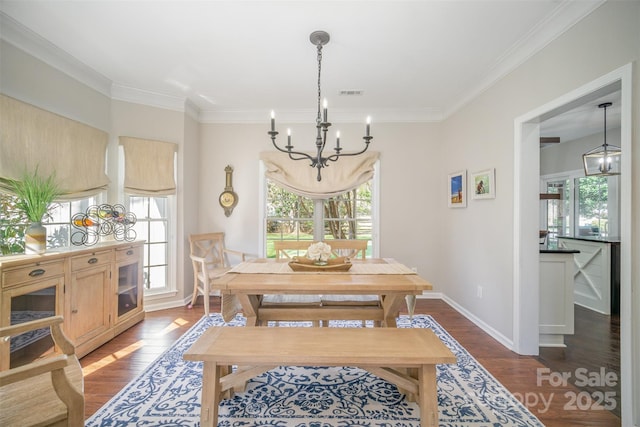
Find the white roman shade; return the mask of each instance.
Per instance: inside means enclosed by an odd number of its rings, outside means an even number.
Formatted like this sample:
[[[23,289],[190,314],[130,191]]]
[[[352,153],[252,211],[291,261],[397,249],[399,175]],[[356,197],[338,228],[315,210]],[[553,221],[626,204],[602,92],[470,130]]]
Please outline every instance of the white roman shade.
[[[109,137],[106,132],[33,106],[4,95],[0,95],[0,188],[7,189],[1,180],[18,180],[26,173],[31,173],[37,169],[40,176],[47,177],[53,174],[63,193],[61,199],[71,200],[90,196],[105,190],[110,182],[105,172],[106,152]]]
[[[317,182],[317,169],[311,167],[308,161],[301,160],[295,161],[290,159],[287,154],[274,151],[260,153],[260,157],[266,168],[265,176],[291,192],[314,199],[324,199],[336,196],[356,188],[373,177],[375,163],[379,156],[379,152],[372,151],[356,156],[341,157],[337,162],[329,162],[328,167],[322,169],[322,180]]]
[[[176,193],[176,184],[174,176],[174,159],[178,144],[160,141],[121,136],[119,140],[124,149],[125,163],[124,191],[130,194],[150,196],[156,196],[171,195]]]

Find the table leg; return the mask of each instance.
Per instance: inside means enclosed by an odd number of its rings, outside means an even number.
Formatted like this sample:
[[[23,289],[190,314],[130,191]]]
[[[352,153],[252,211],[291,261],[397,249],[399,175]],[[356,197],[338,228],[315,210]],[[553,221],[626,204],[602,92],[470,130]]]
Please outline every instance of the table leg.
[[[255,326],[260,323],[258,317],[259,303],[259,297],[255,295],[237,294],[237,298],[242,307],[243,314],[246,319],[246,326]]]
[[[421,365],[418,372],[419,400],[421,427],[437,427],[439,419],[438,412],[437,392],[436,373],[436,367],[433,363],[428,365]]]
[[[217,426],[218,416],[218,409],[220,401],[221,391],[220,381],[221,373],[221,367],[214,362],[205,361],[203,365],[202,393],[201,404],[200,426],[204,427],[212,427]]]
[[[381,296],[381,304],[383,309],[384,315],[383,327],[397,327],[396,318],[400,310],[401,305],[404,301],[404,295],[389,294]]]

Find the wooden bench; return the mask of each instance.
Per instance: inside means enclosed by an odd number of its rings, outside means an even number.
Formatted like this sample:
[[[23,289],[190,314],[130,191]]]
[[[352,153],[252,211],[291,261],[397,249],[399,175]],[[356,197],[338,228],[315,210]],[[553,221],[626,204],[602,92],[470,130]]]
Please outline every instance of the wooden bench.
[[[204,361],[200,426],[217,426],[219,404],[224,394],[236,387],[243,387],[246,381],[278,366],[350,366],[359,367],[397,385],[400,389],[417,398],[422,427],[437,427],[438,421],[436,378],[436,364],[457,363],[456,357],[430,329],[409,328],[303,328],[212,327],[206,331],[183,356],[186,361]],[[231,373],[230,365],[238,365],[236,372]]]

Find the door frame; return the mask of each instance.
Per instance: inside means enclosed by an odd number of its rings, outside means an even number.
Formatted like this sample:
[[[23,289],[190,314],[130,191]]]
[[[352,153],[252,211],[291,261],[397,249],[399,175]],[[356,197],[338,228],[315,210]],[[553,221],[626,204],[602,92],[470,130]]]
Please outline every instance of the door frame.
[[[630,63],[613,71],[519,117],[514,120],[514,254],[513,261],[514,283],[514,351],[520,354],[538,355],[539,349],[539,282],[538,215],[540,170],[539,165],[539,139],[541,122],[562,110],[571,108],[572,104],[619,83],[621,92],[621,141],[622,157],[620,225],[621,235],[621,305],[620,309],[621,401],[622,425],[633,425],[634,407],[640,399],[634,395],[640,387],[640,368],[633,369],[633,360],[640,360],[640,343],[635,341],[640,334],[640,326],[633,323],[633,313],[640,313],[640,301],[632,299],[631,285],[632,269],[632,236],[639,231],[633,229],[631,214],[632,174],[632,67]]]

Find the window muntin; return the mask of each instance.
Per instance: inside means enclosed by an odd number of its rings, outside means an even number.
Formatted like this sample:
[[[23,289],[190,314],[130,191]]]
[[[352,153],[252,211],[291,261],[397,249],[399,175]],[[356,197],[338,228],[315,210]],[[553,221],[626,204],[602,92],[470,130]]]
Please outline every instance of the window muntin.
[[[309,198],[296,195],[278,186],[273,182],[267,179],[266,216],[266,257],[271,258],[275,257],[275,252],[273,248],[273,240],[305,240],[360,239],[369,239],[368,255],[371,256],[373,246],[371,242],[373,218],[372,181],[363,184],[357,189],[348,192],[336,197],[324,200],[313,200]]]
[[[143,279],[145,293],[169,290],[168,274],[169,246],[168,238],[169,234],[169,202],[168,197],[129,196],[130,211],[136,215],[137,219],[134,228],[137,234],[137,239],[144,240]]]
[[[554,244],[558,236],[583,237],[614,237],[619,235],[619,203],[617,195],[619,176],[593,176],[585,177],[583,171],[579,170],[550,176],[542,177],[542,191],[549,193],[561,193],[563,197],[559,200],[545,200],[542,206],[542,220],[541,227],[545,227],[549,232],[548,238],[550,244]]]
[[[75,230],[71,225],[73,216],[79,213],[85,213],[91,205],[100,205],[101,195],[99,195],[72,201],[56,202],[52,204],[49,213],[44,219],[43,224],[47,230],[47,249],[72,247],[71,237]],[[9,194],[3,193],[0,197],[0,211],[2,220],[0,222],[0,246],[2,255],[24,253],[24,233],[29,223],[22,213],[15,208],[15,197]]]

